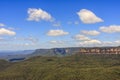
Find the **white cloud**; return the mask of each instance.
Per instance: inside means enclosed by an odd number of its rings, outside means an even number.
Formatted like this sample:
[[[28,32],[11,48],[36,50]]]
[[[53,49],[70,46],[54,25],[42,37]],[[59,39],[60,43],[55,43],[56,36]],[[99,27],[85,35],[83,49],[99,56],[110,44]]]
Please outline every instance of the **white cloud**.
[[[32,37],[29,37],[25,39],[32,42],[32,43],[36,43],[40,41],[38,40],[40,39]]]
[[[83,35],[77,34],[79,35],[75,35],[73,38],[73,39],[83,41],[87,41],[91,39]]]
[[[60,22],[57,22],[53,23],[53,26],[56,27],[60,27],[61,25],[61,23]]]
[[[120,32],[120,25],[112,25],[110,26],[106,27],[108,26],[104,26],[100,27],[100,29],[102,32],[111,33]]]
[[[67,24],[70,25],[79,25],[81,23],[78,21],[68,21]]]
[[[27,20],[32,21],[38,21],[43,20],[48,21],[52,21],[52,16],[48,13],[45,11],[41,9],[31,8],[28,9],[28,14],[29,16]]]
[[[89,45],[93,46],[98,44],[98,45],[102,43],[101,41],[95,39],[91,39],[91,40],[81,42],[78,44],[85,46],[91,46]]]
[[[82,22],[86,24],[91,24],[99,22],[103,22],[103,20],[95,15],[92,11],[85,9],[83,9],[78,12],[77,13]]]
[[[77,45],[84,46],[92,46],[100,44],[98,45],[102,44],[100,43],[102,42],[96,39],[92,39],[86,36],[79,34],[77,35],[76,35],[73,37],[76,41],[77,39]]]
[[[102,41],[101,47],[102,46],[120,46],[120,40],[115,40],[117,41]]]
[[[103,40],[102,45],[109,45],[113,43],[114,42],[108,41],[104,41]]]
[[[120,46],[120,40],[112,41],[102,41],[94,39],[90,39],[92,40],[84,41],[77,42],[77,45],[80,46],[89,47],[87,46],[92,47],[96,47],[94,46],[98,47],[109,46]]]
[[[64,44],[64,41],[59,41],[53,40],[48,43],[55,44]]]
[[[62,36],[70,34],[68,33],[70,32],[66,32],[62,30],[51,30],[47,32],[47,35],[50,36]]]
[[[6,35],[11,36],[13,36],[17,34],[15,32],[4,28],[0,28],[0,36]]]
[[[6,24],[0,23],[0,27],[4,27],[5,25]]]
[[[32,44],[27,43],[23,44],[26,46],[30,46]]]
[[[96,36],[100,34],[101,33],[95,30],[87,31],[88,30],[83,30],[80,32],[86,35]]]
[[[7,28],[10,30],[17,30],[17,28],[9,27]]]
[[[37,44],[39,41],[39,39],[31,36],[27,36],[29,37],[15,37],[11,40],[20,41],[22,41],[29,42],[33,44]]]
[[[113,42],[117,43],[115,44],[120,44],[120,40],[117,40]]]

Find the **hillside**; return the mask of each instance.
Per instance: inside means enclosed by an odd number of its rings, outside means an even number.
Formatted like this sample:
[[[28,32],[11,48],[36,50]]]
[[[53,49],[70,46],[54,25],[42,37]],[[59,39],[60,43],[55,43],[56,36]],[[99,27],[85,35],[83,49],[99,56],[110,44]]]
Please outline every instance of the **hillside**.
[[[0,71],[0,80],[120,80],[120,57],[119,53],[118,55],[113,54],[111,55],[104,54],[102,55],[94,54],[88,55],[90,54],[84,55],[86,54],[78,54],[74,55],[65,57],[44,57],[40,56],[34,57],[24,61],[15,63],[8,63],[10,64],[8,68],[8,65],[4,65],[3,67],[0,67],[1,68],[4,70]],[[0,63],[2,62],[2,64],[7,63],[3,61],[1,61]]]
[[[4,60],[0,60],[0,71],[4,70],[5,69],[11,65],[13,64]]]

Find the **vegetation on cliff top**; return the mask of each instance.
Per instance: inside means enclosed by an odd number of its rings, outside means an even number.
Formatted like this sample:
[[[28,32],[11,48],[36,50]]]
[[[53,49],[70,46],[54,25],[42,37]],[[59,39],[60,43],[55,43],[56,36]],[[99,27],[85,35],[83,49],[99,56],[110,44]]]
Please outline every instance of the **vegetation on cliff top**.
[[[31,58],[25,61],[13,63],[10,63],[2,60],[1,62],[0,60],[0,80],[120,80],[120,55],[94,55],[96,54],[90,55],[81,55],[77,54],[75,55],[74,55],[66,57],[42,57],[40,56]]]

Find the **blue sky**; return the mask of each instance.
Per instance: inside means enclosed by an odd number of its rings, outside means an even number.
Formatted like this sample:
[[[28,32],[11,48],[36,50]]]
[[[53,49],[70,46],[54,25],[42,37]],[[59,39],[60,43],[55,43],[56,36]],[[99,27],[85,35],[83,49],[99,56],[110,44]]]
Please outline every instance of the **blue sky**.
[[[95,46],[119,46],[120,44],[120,36],[119,38],[120,32],[120,11],[119,9],[120,5],[120,1],[118,0],[66,0],[60,0],[58,3],[58,0],[31,0],[27,1],[19,0],[0,0],[0,51],[3,50],[21,50],[32,49],[43,48],[64,47],[72,47]]]

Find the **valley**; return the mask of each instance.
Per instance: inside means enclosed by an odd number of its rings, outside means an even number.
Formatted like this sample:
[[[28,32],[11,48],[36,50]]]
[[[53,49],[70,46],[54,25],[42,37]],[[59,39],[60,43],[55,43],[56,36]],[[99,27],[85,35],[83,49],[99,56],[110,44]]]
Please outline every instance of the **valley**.
[[[0,61],[0,80],[120,80],[120,54],[102,54],[104,55],[96,54],[74,54],[74,55],[63,57],[50,56],[52,57],[45,56],[47,57],[40,56],[32,57],[24,61],[11,63],[12,62],[7,62],[3,60]]]

